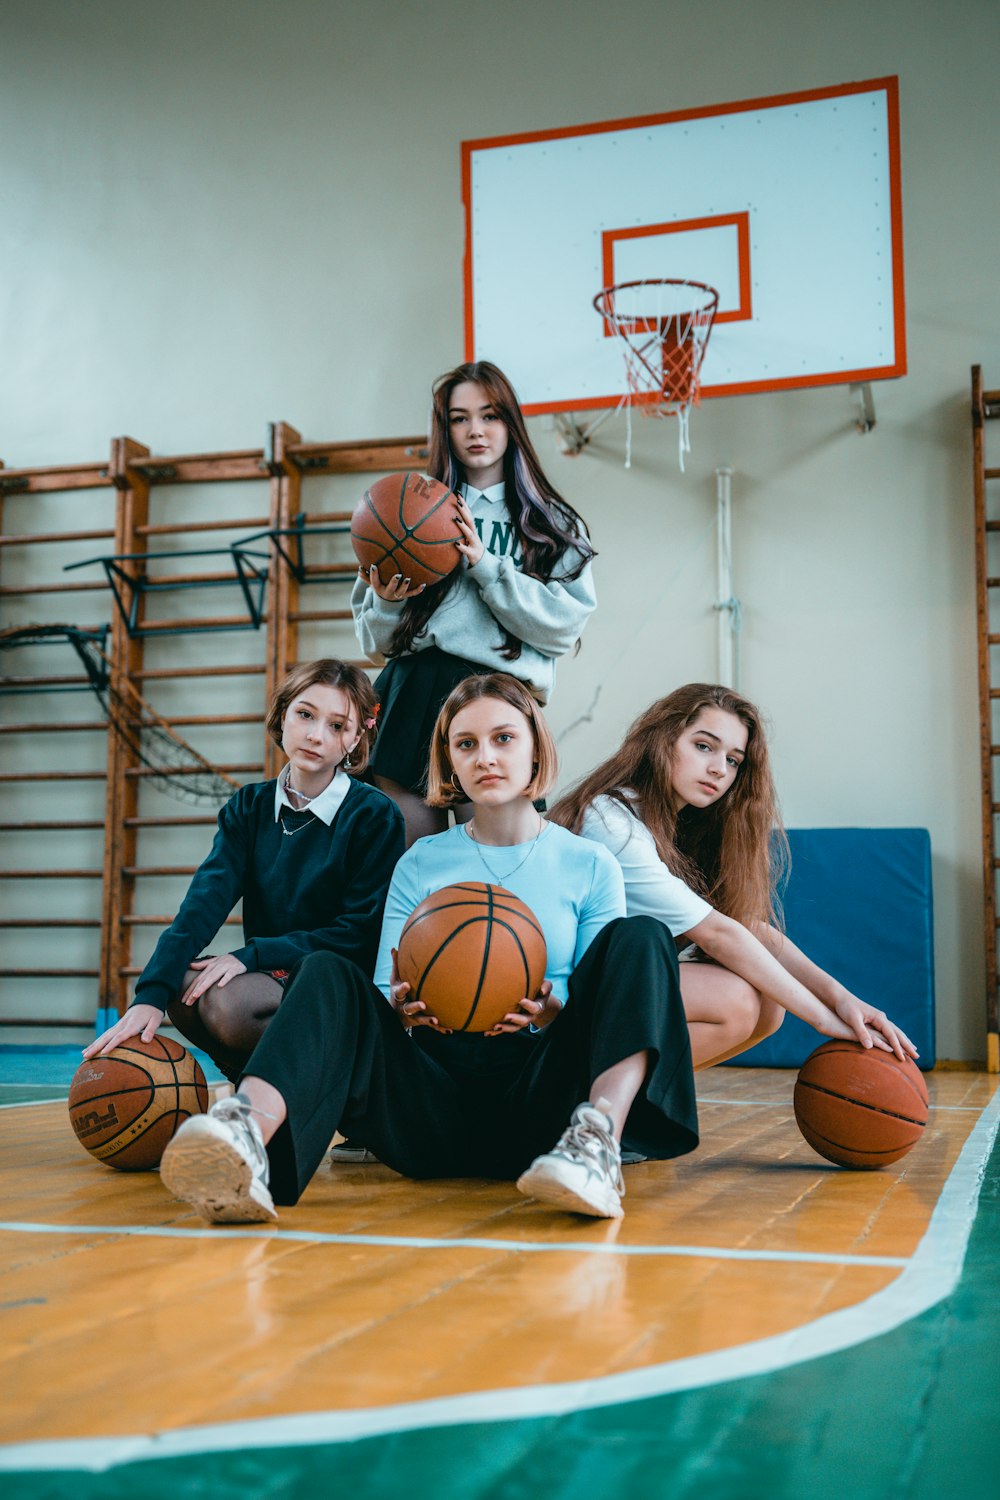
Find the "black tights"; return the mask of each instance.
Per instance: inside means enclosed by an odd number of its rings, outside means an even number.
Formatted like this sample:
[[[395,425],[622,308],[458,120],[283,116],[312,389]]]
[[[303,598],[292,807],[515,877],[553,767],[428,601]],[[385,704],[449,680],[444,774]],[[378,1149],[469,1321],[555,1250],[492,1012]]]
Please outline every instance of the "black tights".
[[[223,987],[214,984],[192,1005],[181,1004],[180,997],[169,1005],[167,1015],[185,1039],[208,1054],[228,1079],[235,1083],[268,1024],[277,1011],[283,997],[282,985],[268,973],[249,972],[235,976]],[[199,977],[197,970],[189,970],[185,977],[182,993]]]

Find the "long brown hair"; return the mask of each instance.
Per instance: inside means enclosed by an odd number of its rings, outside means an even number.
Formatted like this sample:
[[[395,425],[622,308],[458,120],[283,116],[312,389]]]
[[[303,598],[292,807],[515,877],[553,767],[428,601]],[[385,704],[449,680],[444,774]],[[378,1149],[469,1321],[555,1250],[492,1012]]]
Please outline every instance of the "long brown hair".
[[[508,429],[509,439],[503,459],[505,502],[512,523],[516,546],[522,554],[521,571],[547,582],[568,551],[576,555],[570,566],[562,568],[560,576],[568,581],[577,578],[595,554],[582,519],[546,478],[532,443],[514,389],[502,370],[488,361],[465,363],[442,375],[434,384],[428,472],[454,489],[467,478],[450,444],[449,410],[453,389],[468,381],[482,386],[489,402]],[[394,657],[408,652],[459,575],[457,571],[405,602],[387,654]],[[503,655],[513,661],[520,656],[522,643],[513,633],[504,630]]]
[[[749,700],[721,685],[694,683],[679,688],[650,706],[630,727],[619,749],[558,801],[547,816],[578,834],[587,805],[603,794],[636,811],[651,834],[664,865],[718,910],[741,923],[769,922],[781,925],[777,889],[788,863],[788,845],[781,823],[761,712]],[[682,733],[709,707],[735,714],[749,732],[745,755],[732,785],[715,804],[702,809],[686,806],[677,812],[672,784],[674,746]]]

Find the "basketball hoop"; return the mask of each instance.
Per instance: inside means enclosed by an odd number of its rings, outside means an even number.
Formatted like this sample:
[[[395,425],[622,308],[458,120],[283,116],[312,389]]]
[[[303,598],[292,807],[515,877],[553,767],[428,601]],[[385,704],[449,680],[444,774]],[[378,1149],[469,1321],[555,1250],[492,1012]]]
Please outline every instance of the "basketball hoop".
[[[621,403],[627,406],[629,420],[626,468],[631,464],[631,409],[634,404],[647,416],[677,416],[679,425],[678,438],[680,469],[684,471],[684,454],[690,450],[688,427],[690,408],[699,400],[701,367],[719,301],[719,292],[706,284],[685,279],[653,278],[621,283],[602,289],[592,304],[604,320],[606,332],[622,339],[628,390]]]

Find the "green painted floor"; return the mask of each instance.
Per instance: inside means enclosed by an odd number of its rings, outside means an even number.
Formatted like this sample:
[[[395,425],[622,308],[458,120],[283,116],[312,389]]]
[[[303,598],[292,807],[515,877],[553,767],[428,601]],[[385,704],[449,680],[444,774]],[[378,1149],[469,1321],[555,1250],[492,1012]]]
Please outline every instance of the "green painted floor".
[[[554,1419],[439,1428],[322,1446],[209,1455],[125,1464],[108,1472],[8,1473],[2,1479],[4,1500],[218,1500],[344,1496],[354,1500],[471,1500],[746,1500],[993,1500],[1000,1488],[1000,1144],[988,1165],[962,1276],[954,1293],[927,1313],[873,1342],[777,1373]],[[113,1359],[109,1356],[109,1400],[113,1400]]]

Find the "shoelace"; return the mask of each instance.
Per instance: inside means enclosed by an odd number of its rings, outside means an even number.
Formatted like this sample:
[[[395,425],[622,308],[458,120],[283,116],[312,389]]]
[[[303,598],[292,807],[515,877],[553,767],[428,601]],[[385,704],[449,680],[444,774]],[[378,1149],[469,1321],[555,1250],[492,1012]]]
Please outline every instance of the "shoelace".
[[[251,1106],[245,1098],[235,1095],[222,1100],[213,1106],[212,1113],[214,1117],[236,1128],[243,1142],[248,1149],[256,1165],[257,1173],[266,1185],[269,1177],[269,1164],[266,1150],[253,1120]]]
[[[588,1111],[577,1116],[564,1133],[560,1145],[576,1151],[583,1155],[602,1159],[609,1175],[613,1175],[618,1192],[624,1194],[625,1187],[616,1144],[598,1111]]]

